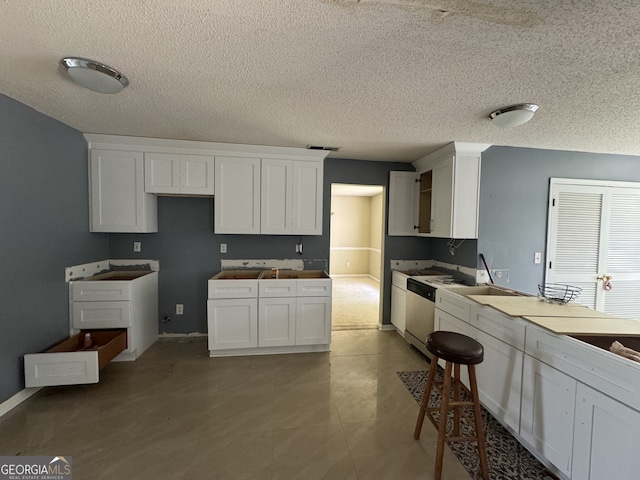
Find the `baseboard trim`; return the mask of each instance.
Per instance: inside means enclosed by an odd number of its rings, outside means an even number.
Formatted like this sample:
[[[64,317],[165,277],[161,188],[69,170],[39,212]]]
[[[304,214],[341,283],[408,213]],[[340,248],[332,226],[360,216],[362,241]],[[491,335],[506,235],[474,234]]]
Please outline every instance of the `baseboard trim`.
[[[162,333],[158,336],[160,339],[167,338],[193,337],[205,337],[209,335],[206,333],[194,332],[190,332],[192,333]]]
[[[395,331],[396,329],[394,325],[390,324],[380,324],[379,322],[378,327],[379,329],[383,331]]]
[[[34,394],[38,392],[42,387],[32,387],[30,388],[26,388],[20,391],[2,403],[0,405],[0,417],[1,417],[26,400]]]

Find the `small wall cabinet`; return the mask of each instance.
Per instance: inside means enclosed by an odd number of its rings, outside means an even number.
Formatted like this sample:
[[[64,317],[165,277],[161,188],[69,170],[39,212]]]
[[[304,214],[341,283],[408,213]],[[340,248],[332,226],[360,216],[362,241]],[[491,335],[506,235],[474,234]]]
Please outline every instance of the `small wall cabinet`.
[[[454,142],[412,163],[418,172],[391,172],[389,191],[389,235],[402,236],[427,236],[443,238],[477,238],[478,230],[478,212],[481,154],[489,145]]]
[[[201,155],[183,155],[163,153],[144,153],[145,191],[149,193],[171,195],[214,196],[214,157]]]

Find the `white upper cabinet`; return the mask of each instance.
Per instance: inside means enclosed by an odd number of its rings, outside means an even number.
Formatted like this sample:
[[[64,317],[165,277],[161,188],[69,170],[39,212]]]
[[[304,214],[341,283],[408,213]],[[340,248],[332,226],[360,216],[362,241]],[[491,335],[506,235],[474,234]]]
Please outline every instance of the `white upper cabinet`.
[[[260,234],[260,158],[224,157],[216,157],[215,168],[215,185],[216,197],[214,203],[214,232],[222,234]]]
[[[323,162],[293,161],[293,170],[292,199],[293,206],[292,211],[293,218],[291,231],[287,233],[303,235],[322,235],[322,229],[323,183]]]
[[[267,234],[322,235],[323,181],[323,161],[329,152],[297,148],[248,145],[92,134],[85,134],[88,143],[92,165],[92,231],[117,232],[157,232],[156,195],[199,196],[214,197],[214,232],[221,234]]]
[[[116,151],[97,149],[90,149],[90,232],[144,233],[157,232],[157,200],[155,196],[144,192],[144,162],[142,153],[133,151]]]
[[[291,234],[293,218],[292,214],[293,206],[292,196],[293,188],[293,162],[289,160],[273,159],[264,159],[261,165],[261,228],[260,233],[267,234]]]
[[[418,206],[419,176],[416,172],[390,171],[389,198],[388,235],[393,236],[413,236],[417,234],[416,226],[418,225]]]
[[[454,142],[412,163],[418,173],[400,172],[392,172],[389,189],[390,201],[389,224],[389,235],[412,235],[445,238],[478,238],[478,214],[481,154],[490,145]]]
[[[215,181],[216,185],[215,216],[215,233],[307,235],[320,235],[322,231],[323,165],[321,161],[302,161],[276,158],[246,159],[235,157],[216,157],[216,166]]]
[[[169,195],[214,196],[214,157],[202,155],[184,155],[165,153],[145,153],[144,157],[145,163],[145,192]]]

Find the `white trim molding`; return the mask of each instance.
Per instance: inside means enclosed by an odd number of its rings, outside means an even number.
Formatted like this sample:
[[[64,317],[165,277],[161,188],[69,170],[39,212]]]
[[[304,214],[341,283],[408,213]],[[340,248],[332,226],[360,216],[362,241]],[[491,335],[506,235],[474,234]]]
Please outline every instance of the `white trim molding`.
[[[30,388],[26,388],[20,391],[2,403],[0,405],[0,418],[4,415],[36,393],[42,388],[40,387],[34,387]]]

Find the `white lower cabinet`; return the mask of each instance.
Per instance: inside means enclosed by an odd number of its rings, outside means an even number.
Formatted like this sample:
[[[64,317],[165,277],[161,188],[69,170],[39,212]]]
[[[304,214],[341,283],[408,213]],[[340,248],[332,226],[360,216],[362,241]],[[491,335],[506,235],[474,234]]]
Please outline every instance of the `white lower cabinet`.
[[[329,350],[331,337],[331,278],[313,279],[298,278],[278,280],[269,279],[251,280],[210,280],[208,286],[208,332],[210,356],[250,355],[280,353],[297,353]]]
[[[331,297],[298,297],[296,304],[296,345],[330,344],[331,335]]]
[[[406,323],[406,291],[392,284],[391,295],[391,322],[399,333],[403,336],[405,335]]]
[[[434,329],[454,332],[469,335],[469,323],[463,321],[437,308],[435,310],[434,325]]]
[[[208,326],[209,350],[232,349],[258,347],[258,311],[256,298],[242,298],[240,299],[217,299],[208,301]]]
[[[258,327],[258,346],[272,346],[295,345],[296,341],[296,298],[293,297],[285,298],[259,298]]]
[[[640,412],[633,409],[583,384],[578,382],[576,400],[573,451],[572,478],[589,480],[629,479],[638,477],[640,470],[640,456],[637,449],[640,444]]]
[[[525,355],[523,373],[522,406],[520,429],[520,435],[533,449],[544,457],[569,478],[587,478],[589,477],[572,476],[572,449],[574,433],[574,421],[577,381],[571,377],[537,360],[529,355]]]
[[[479,397],[484,406],[514,432],[518,432],[520,420],[523,352],[507,344],[476,328],[471,325],[469,335],[481,343],[484,348],[484,360],[476,368]]]

